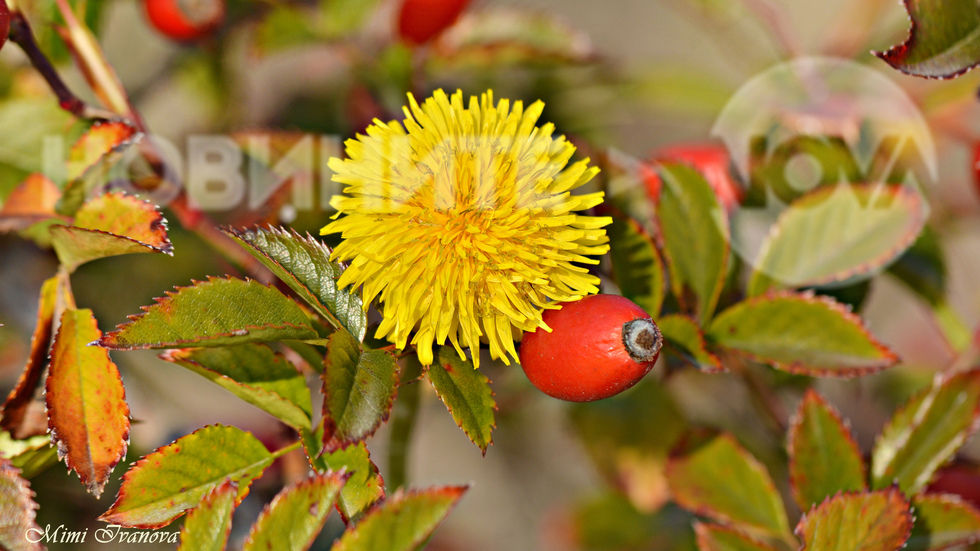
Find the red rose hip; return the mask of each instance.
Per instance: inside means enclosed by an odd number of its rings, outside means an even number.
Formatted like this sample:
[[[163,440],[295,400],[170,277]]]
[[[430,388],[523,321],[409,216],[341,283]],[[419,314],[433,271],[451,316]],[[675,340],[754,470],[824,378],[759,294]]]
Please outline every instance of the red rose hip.
[[[0,0],[0,47],[1,49],[7,40],[9,34],[11,19],[8,7],[4,0]]]
[[[546,311],[543,315],[544,322],[552,329],[550,333],[542,329],[524,334],[520,347],[521,365],[532,384],[547,395],[567,401],[584,402],[607,398],[633,386],[653,367],[659,355],[663,340],[659,329],[644,310],[625,297],[614,295],[594,295],[564,305],[559,309]]]
[[[407,43],[417,45],[426,43],[436,37],[455,22],[467,6],[470,0],[403,0],[399,10],[397,23],[399,36]]]
[[[144,8],[147,19],[161,33],[174,40],[184,42],[193,41],[207,36],[219,26],[224,19],[225,11],[225,0],[143,0]]]

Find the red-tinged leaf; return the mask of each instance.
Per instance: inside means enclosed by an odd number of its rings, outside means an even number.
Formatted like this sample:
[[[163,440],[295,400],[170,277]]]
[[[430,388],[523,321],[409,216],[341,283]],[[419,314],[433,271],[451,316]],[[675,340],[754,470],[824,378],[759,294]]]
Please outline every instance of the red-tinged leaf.
[[[57,445],[59,457],[65,461],[69,469],[76,471],[89,492],[99,497],[115,465],[125,456],[129,438],[129,408],[125,400],[125,391],[117,368],[104,348],[88,345],[100,338],[101,334],[91,310],[65,310],[51,352],[51,360],[45,395],[52,441]]]
[[[425,374],[442,402],[446,405],[454,420],[474,444],[478,446],[485,455],[487,447],[492,443],[491,433],[496,425],[493,412],[497,409],[490,386],[490,380],[472,365],[471,361],[461,359],[453,347],[439,347],[437,355],[437,362],[431,365]]]
[[[899,489],[893,487],[883,490],[855,493],[841,493],[825,501],[804,514],[794,532],[802,538],[806,551],[895,551],[902,548],[911,533],[913,519],[909,504]]]
[[[18,469],[12,466],[8,460],[0,457],[0,549],[11,551],[38,551],[44,548],[38,543],[44,532],[35,522],[36,511],[38,507],[34,499],[34,493],[30,488],[28,481],[22,478]]]
[[[874,373],[895,364],[899,359],[892,351],[873,337],[865,327],[861,318],[830,298],[807,293],[799,294],[781,292],[745,300],[730,307],[716,317],[707,329],[706,336],[712,341],[756,360],[790,372],[813,376],[835,376],[850,377]]]
[[[980,511],[955,495],[941,494],[924,494],[913,498],[912,503],[915,521],[912,531],[905,548],[908,551],[939,551],[959,545],[970,544],[980,541]]]
[[[707,349],[703,331],[693,319],[687,316],[679,314],[671,314],[658,318],[656,322],[664,339],[665,351],[670,355],[678,357],[685,362],[703,371],[711,373],[724,370],[721,360]]]
[[[830,186],[822,187],[798,199],[782,212],[761,247],[747,291],[749,296],[758,296],[771,289],[809,287],[841,282],[853,277],[869,274],[889,264],[910,247],[925,225],[926,212],[923,198],[917,190],[880,183],[874,184]]]
[[[793,497],[803,511],[842,491],[861,491],[866,489],[865,466],[859,449],[848,427],[837,412],[816,392],[811,389],[806,392],[791,422],[788,439],[790,480]]]
[[[873,487],[880,488],[896,483],[905,493],[914,494],[926,486],[936,471],[950,459],[976,429],[980,407],[980,368],[969,371],[945,376],[937,375],[932,386],[914,397],[897,410],[876,441],[872,456],[871,478]]]
[[[321,242],[308,235],[304,238],[295,232],[288,233],[284,230],[271,228],[266,229],[238,230],[224,230],[243,245],[245,249],[280,278],[336,328],[346,329],[359,340],[363,340],[366,332],[367,318],[360,295],[339,289],[336,283],[346,267],[330,260],[331,250]]]
[[[217,384],[243,400],[265,411],[298,430],[309,429],[311,425],[312,407],[310,393],[304,376],[282,355],[264,344],[250,343],[242,345],[214,348],[203,348],[171,350],[159,355],[163,359],[184,367]]]
[[[167,236],[166,221],[153,205],[138,198],[120,193],[110,193],[89,200],[78,210],[72,225],[57,225],[50,228],[52,244],[61,262],[71,272],[80,264],[100,258],[133,253],[157,253],[172,254],[172,246]]]
[[[124,153],[128,148],[142,140],[143,135],[134,128],[122,122],[108,122],[96,124],[74,144],[69,153],[68,174],[68,182],[56,207],[56,212],[65,216],[74,216],[85,201],[86,197],[95,189],[105,186],[109,178],[110,171],[122,158]]]
[[[47,433],[46,415],[31,415],[40,409],[43,414],[43,404],[33,398],[48,361],[48,352],[51,344],[55,311],[57,306],[60,281],[58,277],[52,277],[44,282],[41,288],[36,325],[31,341],[31,346],[27,364],[16,385],[11,391],[0,410],[0,427],[9,432],[14,439],[22,440],[32,436]]]
[[[390,353],[379,350],[361,351],[360,343],[347,331],[336,331],[328,338],[328,351],[324,362],[323,385],[324,446],[330,452],[367,438],[387,419],[396,396],[399,370],[394,358]]]
[[[570,27],[563,21],[553,15],[509,8],[487,8],[465,14],[442,34],[435,45],[435,53],[446,60],[456,63],[497,66],[502,63],[530,61],[537,63],[547,62],[586,63],[597,55],[587,34],[580,30]]]
[[[57,217],[55,206],[62,193],[55,184],[41,173],[34,173],[29,176],[10,193],[0,209],[0,232],[18,231],[23,230],[36,223],[49,218]]]
[[[230,533],[232,517],[238,492],[237,484],[231,480],[227,480],[209,492],[202,502],[189,512],[181,529],[178,551],[224,551]]]
[[[724,284],[730,252],[730,242],[727,217],[709,183],[696,170],[682,163],[664,162],[657,167],[662,186],[656,208],[657,221],[663,238],[665,260],[669,270],[671,286],[679,301],[703,323],[712,317]]]
[[[322,528],[348,475],[337,473],[318,474],[284,488],[263,511],[254,525],[243,546],[243,551],[256,551],[266,549],[287,549],[293,551],[301,551],[309,548]]]
[[[316,432],[301,431],[304,448],[312,466],[319,472],[332,471],[336,472],[345,471],[349,476],[337,500],[336,506],[344,521],[358,520],[362,513],[385,497],[385,485],[377,467],[371,460],[366,444],[362,441],[330,453],[321,454],[323,426],[321,422]]]
[[[417,549],[427,540],[438,525],[449,513],[468,488],[467,486],[450,486],[420,490],[399,491],[367,512],[355,526],[347,530],[341,538],[331,547],[331,551],[383,550],[388,551],[409,551]]]
[[[117,330],[106,334],[100,341],[101,345],[111,349],[180,348],[202,346],[224,346],[254,342],[286,340],[310,340],[318,338],[318,333],[311,325],[308,317],[296,303],[275,289],[252,280],[228,279],[209,277],[207,281],[180,288],[157,301],[154,305],[142,307],[145,313],[129,317],[131,321],[118,326]]]
[[[729,435],[721,435],[685,455],[672,458],[668,463],[666,473],[672,496],[677,503],[696,514],[766,535],[781,536],[789,533],[789,525],[781,497],[764,466],[755,459]]]
[[[666,291],[665,266],[660,254],[653,240],[635,220],[616,214],[613,218],[613,223],[607,229],[610,241],[610,254],[614,278],[623,295],[634,302],[655,318],[659,315]]]
[[[694,527],[699,551],[776,551],[772,546],[756,539],[749,535],[727,526],[697,522]]]
[[[247,494],[252,480],[260,476],[276,457],[252,434],[232,426],[213,425],[205,427],[143,457],[125,474],[116,501],[100,520],[126,527],[152,529],[165,526],[188,510],[198,505],[205,496],[229,478],[238,484],[237,506]]]
[[[974,0],[903,0],[910,19],[911,28],[906,41],[883,52],[874,53],[896,69],[910,75],[929,78],[953,78],[971,69],[980,63],[980,15]]]

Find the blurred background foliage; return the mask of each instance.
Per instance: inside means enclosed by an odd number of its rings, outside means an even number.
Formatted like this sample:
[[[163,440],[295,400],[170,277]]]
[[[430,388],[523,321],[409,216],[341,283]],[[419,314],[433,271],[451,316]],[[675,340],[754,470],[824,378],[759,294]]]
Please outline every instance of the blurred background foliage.
[[[364,129],[373,118],[399,118],[407,90],[426,95],[438,86],[477,94],[491,87],[498,98],[545,101],[544,116],[595,160],[610,148],[642,160],[670,144],[708,141],[711,124],[731,95],[751,77],[791,55],[832,55],[855,59],[893,79],[907,91],[928,119],[939,149],[939,183],[929,189],[934,237],[946,247],[946,301],[964,328],[980,322],[980,202],[973,190],[970,156],[980,128],[976,72],[952,82],[914,80],[890,70],[868,53],[904,38],[908,22],[899,5],[881,0],[844,1],[730,0],[513,1],[475,0],[461,20],[430,46],[410,49],[392,33],[396,2],[385,0],[230,0],[227,20],[214,36],[193,45],[174,44],[147,26],[136,0],[73,1],[96,35],[152,134],[186,153],[186,139],[193,135],[269,135],[275,151],[287,151],[302,135],[328,136],[324,151],[339,155],[339,142]],[[668,503],[662,463],[688,425],[732,432],[785,486],[787,467],[782,433],[764,425],[740,378],[682,369],[660,382],[651,377],[622,396],[588,405],[561,404],[534,391],[518,368],[486,364],[500,408],[494,442],[485,459],[466,439],[431,393],[425,394],[410,463],[413,482],[430,484],[474,481],[474,488],[437,533],[429,549],[695,549],[689,514]],[[820,379],[815,386],[850,419],[861,450],[866,451],[893,408],[957,358],[928,305],[891,279],[874,279],[860,309],[878,336],[903,357],[903,365],[875,376],[848,381]],[[192,375],[156,360],[153,353],[117,354],[134,420],[129,461],[207,423],[235,424],[274,444],[281,429],[274,420]],[[170,222],[175,254],[116,257],[84,265],[71,279],[79,306],[91,307],[106,331],[173,286],[237,270],[194,235]],[[28,174],[45,168],[45,140],[64,138],[67,145],[87,127],[64,112],[15,44],[0,53],[0,200]],[[26,359],[41,282],[56,269],[54,254],[13,234],[0,236],[0,390],[12,388]],[[95,518],[107,508],[56,465],[31,479],[40,506],[38,523],[97,529]],[[54,0],[22,1],[42,48],[78,93],[94,102],[54,27],[62,24]],[[316,234],[331,212],[323,207],[293,212],[279,192],[264,206],[211,213],[217,222],[238,225],[272,221]],[[276,478],[305,467],[286,460],[257,483],[236,516],[255,516],[278,488]],[[756,374],[791,410],[809,380],[768,369]],[[385,430],[370,440],[373,457],[384,458]],[[314,203],[321,206],[338,187],[329,183],[317,189]],[[980,462],[980,445],[973,443],[962,453],[964,460]],[[341,529],[334,515],[321,540]],[[105,493],[115,495],[118,476]]]

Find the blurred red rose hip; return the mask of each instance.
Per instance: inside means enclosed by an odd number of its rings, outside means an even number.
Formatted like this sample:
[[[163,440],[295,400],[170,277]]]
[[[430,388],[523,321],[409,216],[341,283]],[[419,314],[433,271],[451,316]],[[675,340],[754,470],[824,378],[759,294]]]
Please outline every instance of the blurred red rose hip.
[[[470,0],[403,0],[398,13],[398,35],[406,42],[412,44],[423,44],[431,40],[453,24],[458,18],[468,4]]]
[[[144,11],[149,22],[161,33],[171,39],[182,42],[194,41],[209,35],[222,23],[225,13],[225,0],[144,0]]]

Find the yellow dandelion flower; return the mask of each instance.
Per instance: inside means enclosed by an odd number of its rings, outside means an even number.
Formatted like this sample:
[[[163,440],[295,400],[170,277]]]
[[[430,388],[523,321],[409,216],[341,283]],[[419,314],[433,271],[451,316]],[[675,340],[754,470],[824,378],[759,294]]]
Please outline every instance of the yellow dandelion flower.
[[[448,339],[463,359],[465,347],[478,347],[482,336],[489,345],[491,356],[509,364],[507,354],[517,360],[514,342],[524,330],[549,329],[542,320],[542,310],[597,292],[598,279],[578,264],[599,264],[585,255],[602,255],[609,249],[604,228],[612,219],[575,214],[602,203],[602,192],[576,195],[569,192],[589,181],[599,171],[584,160],[565,167],[576,149],[563,136],[553,137],[554,125],[535,126],[544,106],[539,100],[525,109],[521,101],[501,100],[495,107],[491,90],[466,105],[461,90],[450,97],[440,89],[420,106],[410,93],[403,123],[374,121],[364,134],[346,142],[347,159],[330,158],[333,180],[345,185],[344,194],[334,196],[330,204],[343,216],[324,227],[320,234],[341,233],[342,239],[332,258],[350,262],[337,285],[363,286],[364,305],[378,298],[384,317],[376,333],[404,349],[410,336],[423,365],[433,362],[433,343],[444,344]]]

